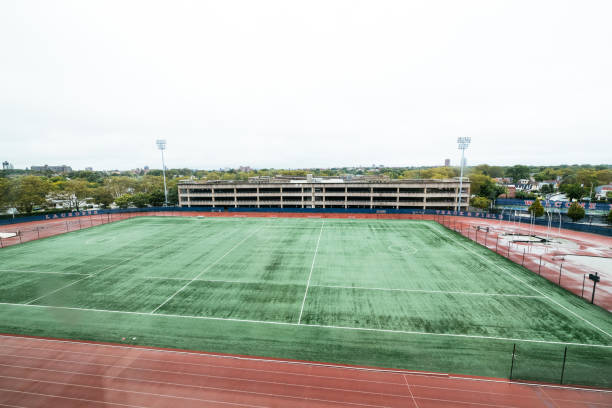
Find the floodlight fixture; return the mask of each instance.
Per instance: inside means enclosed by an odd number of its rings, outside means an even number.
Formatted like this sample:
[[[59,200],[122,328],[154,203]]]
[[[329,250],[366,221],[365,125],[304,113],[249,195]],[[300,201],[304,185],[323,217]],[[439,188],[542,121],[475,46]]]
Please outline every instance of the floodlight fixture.
[[[463,175],[464,165],[465,161],[464,156],[465,151],[468,147],[471,141],[471,137],[458,137],[457,139],[458,147],[462,152],[460,166],[460,181],[458,197],[456,211],[461,211],[462,189]]]
[[[166,140],[164,139],[157,139],[156,142],[158,148],[161,152],[162,158],[162,168],[164,187],[164,192],[165,198],[164,205],[167,206],[168,204],[168,195],[166,182],[165,167],[164,151],[166,148]]]

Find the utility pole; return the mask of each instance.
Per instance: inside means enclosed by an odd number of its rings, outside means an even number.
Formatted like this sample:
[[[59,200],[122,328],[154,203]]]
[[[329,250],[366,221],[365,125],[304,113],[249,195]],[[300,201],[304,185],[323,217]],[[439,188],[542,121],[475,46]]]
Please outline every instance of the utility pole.
[[[457,206],[456,207],[456,211],[460,211],[461,207],[462,191],[463,173],[464,169],[464,152],[468,147],[471,141],[471,137],[461,137],[457,138],[458,148],[462,151],[460,167],[460,182],[459,189]]]
[[[158,139],[156,142],[158,148],[161,152],[162,160],[162,170],[163,174],[164,190],[165,198],[164,205],[167,206],[168,204],[168,194],[167,190],[166,181],[165,168],[164,151],[166,148],[166,140],[164,139]]]

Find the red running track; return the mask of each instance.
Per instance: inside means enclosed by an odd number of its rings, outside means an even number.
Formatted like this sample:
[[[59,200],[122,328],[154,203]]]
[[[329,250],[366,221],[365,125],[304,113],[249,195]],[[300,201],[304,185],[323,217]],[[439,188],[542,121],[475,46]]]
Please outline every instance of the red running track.
[[[612,390],[591,389],[520,383],[499,379],[418,372],[258,358],[88,342],[80,342],[7,335],[0,335],[0,407],[156,407],[374,407],[431,408],[476,406],[483,407],[612,407]]]

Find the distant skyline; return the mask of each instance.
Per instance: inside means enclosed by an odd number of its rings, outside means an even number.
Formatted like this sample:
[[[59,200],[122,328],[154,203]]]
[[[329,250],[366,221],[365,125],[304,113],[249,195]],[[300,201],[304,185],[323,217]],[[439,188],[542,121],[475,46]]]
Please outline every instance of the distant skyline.
[[[512,165],[605,164],[612,163],[612,26],[608,21],[612,11],[611,1],[451,1],[425,2],[387,1],[181,1],[167,2],[145,1],[54,1],[6,0],[0,3],[0,159],[20,168],[48,164],[100,170],[162,167],[155,139],[167,138],[166,165],[170,168],[214,169],[246,165],[256,168],[323,168],[379,164],[390,166],[442,166],[448,157],[454,166],[461,160],[455,138],[470,135],[473,141],[466,154],[468,164]]]

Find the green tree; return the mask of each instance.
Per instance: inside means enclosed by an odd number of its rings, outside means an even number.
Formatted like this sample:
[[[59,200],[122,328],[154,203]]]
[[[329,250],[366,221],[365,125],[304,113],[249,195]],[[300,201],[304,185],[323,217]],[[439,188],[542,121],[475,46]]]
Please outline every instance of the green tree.
[[[107,208],[114,202],[114,198],[111,192],[105,186],[101,186],[92,190],[92,196],[94,203],[101,205],[103,208]]]
[[[50,183],[46,178],[32,175],[19,178],[16,183],[16,188],[14,200],[14,204],[20,212],[27,213],[31,213],[36,206],[44,206],[46,203],[46,198],[52,187]]]
[[[484,197],[477,196],[470,199],[470,204],[473,208],[474,207],[482,209],[486,209],[489,208],[491,202],[488,198]]]
[[[611,209],[608,214],[607,217],[607,222],[610,224],[612,224],[612,209]]]
[[[149,193],[149,204],[152,206],[163,206],[165,201],[165,195],[163,190],[156,190]]]
[[[554,192],[554,188],[549,184],[543,184],[540,190],[541,193],[544,194],[549,194]]]
[[[516,165],[506,169],[505,173],[507,177],[511,177],[515,183],[519,181],[517,180],[523,179],[527,179],[529,178],[530,170],[528,166],[520,165]]]
[[[0,209],[12,206],[14,199],[13,195],[14,191],[14,183],[12,183],[10,179],[6,178],[0,178]]]
[[[574,201],[569,207],[567,215],[575,222],[585,217],[585,211],[584,209],[578,202]]]
[[[91,195],[91,191],[89,185],[87,181],[80,179],[75,179],[73,180],[69,180],[63,183],[63,191],[65,198],[69,201],[71,209],[76,209],[74,210],[79,211],[79,207],[81,202]]]
[[[149,203],[150,199],[150,195],[146,193],[140,192],[141,193],[136,193],[132,195],[132,204],[139,208],[143,208],[147,206]]]
[[[136,184],[135,180],[129,177],[125,176],[113,176],[105,180],[105,185],[109,190],[114,197],[117,198],[125,194],[133,192]]]
[[[585,190],[581,185],[577,184],[563,184],[560,189],[561,191],[565,193],[570,200],[579,200],[584,196],[585,192]]]
[[[132,202],[132,195],[128,194],[125,194],[121,196],[114,199],[115,203],[115,204],[121,208],[127,208]]]
[[[528,209],[529,212],[535,217],[540,217],[545,214],[543,213],[545,212],[544,208],[541,203],[539,198],[535,198],[537,199],[532,203]]]

